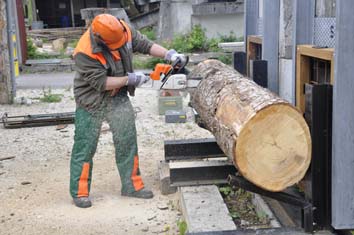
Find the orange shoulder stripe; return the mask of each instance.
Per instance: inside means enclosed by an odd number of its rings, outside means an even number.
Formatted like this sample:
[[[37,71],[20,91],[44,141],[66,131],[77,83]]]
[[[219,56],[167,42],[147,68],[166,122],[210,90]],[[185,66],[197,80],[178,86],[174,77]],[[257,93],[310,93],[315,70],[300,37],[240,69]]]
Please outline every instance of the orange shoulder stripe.
[[[107,63],[102,53],[98,53],[96,54],[92,53],[92,48],[91,44],[89,28],[83,35],[80,39],[74,51],[73,56],[74,56],[79,53],[82,53],[94,59],[99,61],[102,65],[106,65]]]

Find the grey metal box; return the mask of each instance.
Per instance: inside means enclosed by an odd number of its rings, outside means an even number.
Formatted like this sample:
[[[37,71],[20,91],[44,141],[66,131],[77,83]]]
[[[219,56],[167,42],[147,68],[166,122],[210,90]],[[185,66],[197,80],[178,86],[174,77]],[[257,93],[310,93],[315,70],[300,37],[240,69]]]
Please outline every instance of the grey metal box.
[[[186,121],[186,112],[181,110],[180,111],[172,110],[166,110],[165,115],[165,122],[168,123],[185,123]]]

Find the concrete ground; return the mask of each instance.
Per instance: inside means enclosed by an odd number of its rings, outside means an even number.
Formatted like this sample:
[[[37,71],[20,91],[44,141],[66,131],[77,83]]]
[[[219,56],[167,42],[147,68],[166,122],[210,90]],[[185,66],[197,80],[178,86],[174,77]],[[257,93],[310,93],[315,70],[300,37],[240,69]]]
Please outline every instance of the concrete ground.
[[[7,157],[14,157],[13,159],[0,161],[0,234],[86,234],[178,234],[177,222],[180,218],[176,194],[165,196],[161,195],[158,186],[158,174],[157,169],[159,161],[164,158],[163,145],[164,140],[210,137],[210,133],[198,127],[191,119],[191,112],[188,108],[189,121],[185,124],[164,124],[164,116],[157,116],[157,91],[145,89],[138,89],[136,97],[131,99],[134,106],[138,111],[136,120],[138,135],[139,152],[142,175],[147,187],[153,190],[155,197],[151,200],[146,200],[127,198],[120,196],[120,181],[114,160],[114,150],[112,136],[106,124],[104,124],[94,161],[93,178],[91,196],[93,203],[93,207],[88,209],[81,209],[74,206],[68,191],[69,183],[69,165],[74,133],[74,125],[69,125],[60,131],[54,126],[17,129],[5,129],[0,125],[0,158]],[[5,111],[10,115],[18,115],[75,111],[75,103],[73,99],[72,83],[72,74],[53,74],[47,75],[24,75],[17,79],[18,85],[17,96],[29,98],[33,101],[31,105],[0,105],[0,117]],[[52,89],[52,93],[58,93],[63,95],[62,101],[58,103],[41,103],[38,98],[43,96],[41,86],[53,87],[57,85],[64,88]],[[37,87],[39,88],[22,89],[26,87]]]
[[[43,73],[39,74],[22,74],[17,78],[16,79],[16,88],[19,89],[31,89],[38,88],[40,89],[44,87],[49,88],[47,87],[56,88],[67,88],[72,86],[75,73]]]

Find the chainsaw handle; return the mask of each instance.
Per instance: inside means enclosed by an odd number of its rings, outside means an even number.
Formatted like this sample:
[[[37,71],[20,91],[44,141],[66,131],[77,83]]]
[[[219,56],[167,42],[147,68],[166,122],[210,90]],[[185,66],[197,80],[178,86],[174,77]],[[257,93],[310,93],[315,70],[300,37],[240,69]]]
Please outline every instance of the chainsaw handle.
[[[171,73],[176,74],[177,74],[181,72],[185,67],[188,64],[189,60],[189,56],[186,56],[186,61],[178,67],[178,69],[175,73],[174,71]],[[172,67],[175,69],[180,62],[181,64],[181,60],[179,58],[172,63]]]

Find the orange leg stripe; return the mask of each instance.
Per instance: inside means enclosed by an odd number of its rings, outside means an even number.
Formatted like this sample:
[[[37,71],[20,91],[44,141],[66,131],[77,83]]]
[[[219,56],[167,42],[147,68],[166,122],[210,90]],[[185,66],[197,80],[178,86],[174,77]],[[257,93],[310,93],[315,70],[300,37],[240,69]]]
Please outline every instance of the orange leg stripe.
[[[141,176],[137,175],[139,167],[139,161],[138,156],[135,156],[134,159],[134,165],[131,178],[133,183],[133,185],[136,191],[138,191],[144,188],[144,185]]]
[[[88,182],[89,172],[90,164],[88,163],[84,163],[82,168],[82,172],[79,181],[78,188],[78,192],[77,197],[88,197],[89,194],[88,189]]]

